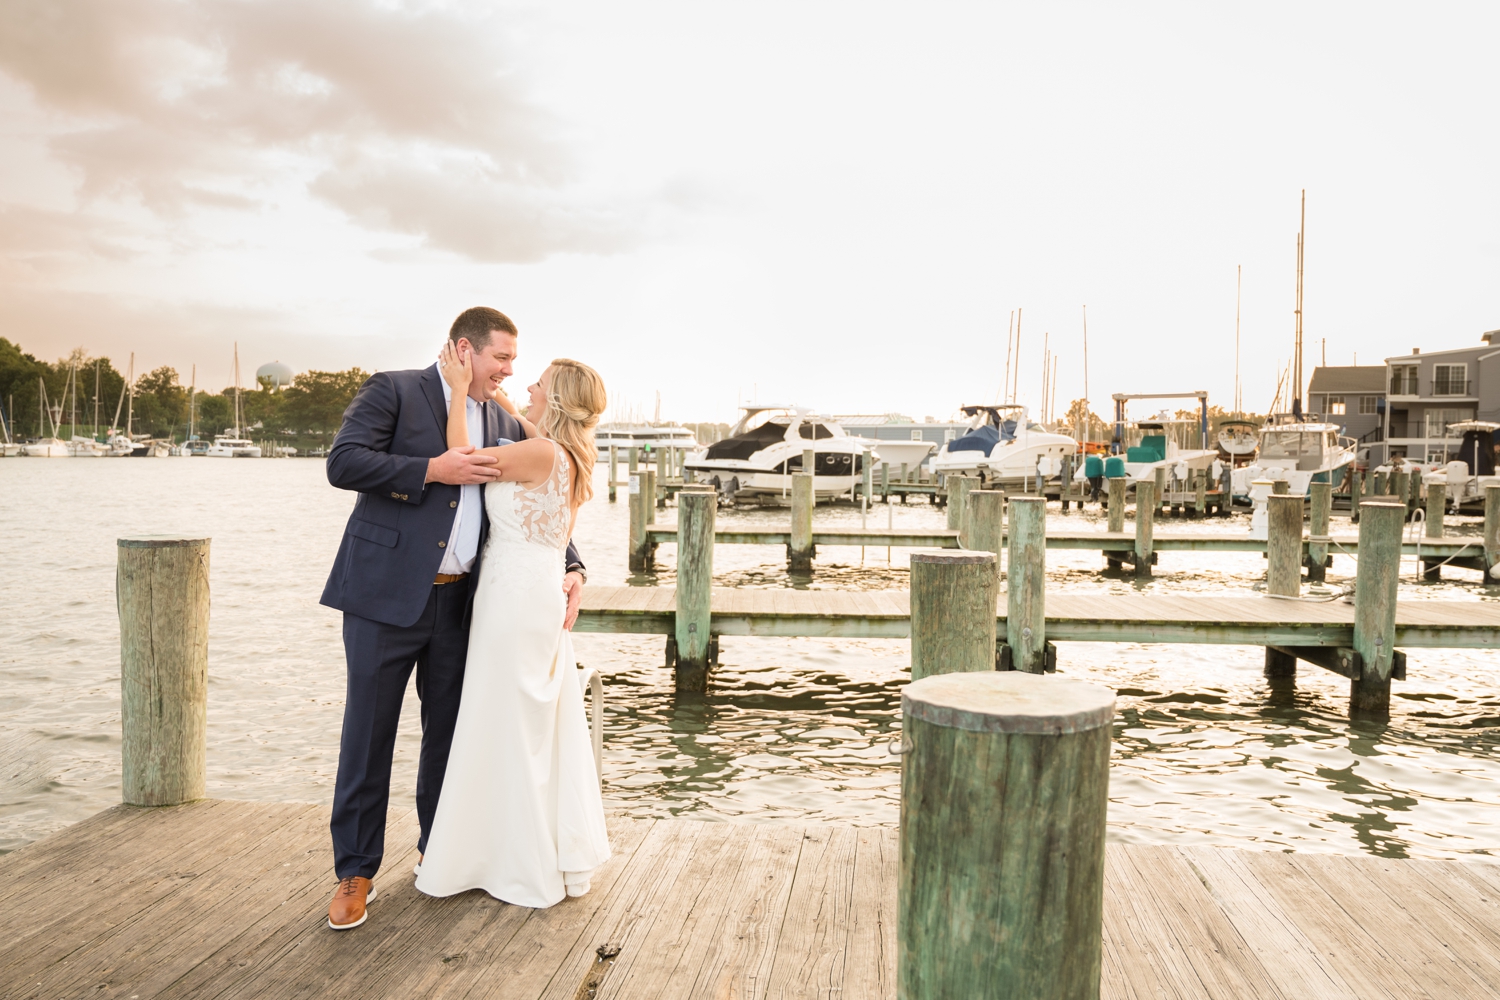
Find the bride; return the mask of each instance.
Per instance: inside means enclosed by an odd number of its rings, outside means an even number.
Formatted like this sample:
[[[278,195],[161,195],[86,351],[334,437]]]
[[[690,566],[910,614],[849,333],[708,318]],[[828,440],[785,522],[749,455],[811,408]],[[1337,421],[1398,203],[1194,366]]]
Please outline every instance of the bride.
[[[484,488],[488,528],[473,605],[468,657],[449,763],[415,887],[424,893],[443,897],[478,887],[507,903],[544,908],[588,891],[591,872],[610,857],[600,791],[569,632],[565,628],[564,553],[579,506],[591,497],[591,470],[597,454],[593,431],[606,404],[604,384],[594,370],[573,360],[557,359],[529,389],[528,441],[482,450],[498,459],[499,481]],[[449,447],[469,445],[465,400],[472,375],[470,360],[457,354],[450,343],[444,350],[441,372],[453,391],[447,431]]]

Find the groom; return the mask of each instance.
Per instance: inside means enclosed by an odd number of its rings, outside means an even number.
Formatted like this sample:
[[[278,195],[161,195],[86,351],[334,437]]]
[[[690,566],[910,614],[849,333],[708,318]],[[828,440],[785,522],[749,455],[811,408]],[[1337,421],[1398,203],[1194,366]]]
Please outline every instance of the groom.
[[[404,691],[414,666],[423,728],[416,794],[420,833],[417,850],[424,851],[442,786],[462,689],[473,594],[486,527],[481,486],[496,479],[495,458],[474,453],[474,447],[446,448],[449,389],[435,365],[426,369],[376,373],[365,382],[347,409],[326,463],[329,483],[358,493],[321,603],[342,611],[347,667],[347,694],[331,823],[338,888],[329,907],[329,926],[340,931],[362,925],[382,858],[393,751]],[[489,446],[526,437],[520,423],[492,400],[492,393],[513,371],[518,335],[512,320],[495,310],[478,306],[460,314],[448,334],[461,355],[471,356],[474,375],[466,402],[470,440]],[[566,554],[569,627],[577,613],[585,571],[571,542]]]

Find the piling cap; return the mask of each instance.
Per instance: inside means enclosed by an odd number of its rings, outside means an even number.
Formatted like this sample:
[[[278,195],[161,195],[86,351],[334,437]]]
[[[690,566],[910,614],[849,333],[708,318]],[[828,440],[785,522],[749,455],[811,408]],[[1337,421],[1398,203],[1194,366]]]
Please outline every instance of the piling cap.
[[[942,673],[913,682],[902,693],[903,716],[945,727],[978,732],[1043,735],[1080,733],[1109,725],[1114,718],[1115,692],[1101,685],[1080,680],[1015,671]]]
[[[159,534],[117,538],[117,546],[123,548],[152,548],[185,547],[208,543],[210,539],[205,536],[192,536]]]
[[[944,549],[913,550],[909,556],[910,563],[971,565],[982,564],[993,564],[996,558],[994,554],[986,551],[948,550]]]

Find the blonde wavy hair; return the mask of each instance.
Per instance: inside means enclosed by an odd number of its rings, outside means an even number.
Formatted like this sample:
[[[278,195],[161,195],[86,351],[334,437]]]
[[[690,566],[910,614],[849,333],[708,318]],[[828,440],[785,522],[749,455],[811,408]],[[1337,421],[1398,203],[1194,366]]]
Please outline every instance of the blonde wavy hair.
[[[593,496],[592,470],[598,456],[595,440],[595,429],[608,404],[604,381],[593,368],[571,359],[559,358],[550,362],[551,377],[547,392],[547,405],[538,428],[549,438],[562,446],[574,463],[575,471],[572,482],[572,503],[579,507]]]

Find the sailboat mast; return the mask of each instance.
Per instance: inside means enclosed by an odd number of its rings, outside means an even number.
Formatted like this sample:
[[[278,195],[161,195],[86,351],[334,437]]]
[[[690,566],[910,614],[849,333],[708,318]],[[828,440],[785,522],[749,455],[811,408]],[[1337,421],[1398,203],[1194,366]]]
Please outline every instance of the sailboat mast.
[[[1005,402],[1010,382],[1010,371],[1012,344],[1015,322],[1015,310],[1012,310],[1008,319],[1007,334],[1007,352],[1004,377],[996,400],[999,404]]]
[[[1301,211],[1297,244],[1297,269],[1295,323],[1295,353],[1293,365],[1293,385],[1291,391],[1293,402],[1293,413],[1300,420],[1302,415],[1303,362],[1303,277],[1305,234],[1305,188],[1301,200]]]
[[[240,373],[237,349],[237,342],[234,343],[234,372],[235,394],[235,439],[241,438],[240,421]]]
[[[192,367],[189,402],[190,407],[188,440],[192,440],[196,437],[195,422],[196,371],[195,363]]]
[[[1084,444],[1091,442],[1091,405],[1089,394],[1086,304],[1082,304],[1083,326],[1083,360],[1084,408]]]
[[[1020,365],[1020,353],[1022,309],[1018,307],[1017,312],[1015,346],[1015,359],[1014,372],[1009,401],[1012,405],[1016,402]]]
[[[1236,317],[1235,328],[1235,352],[1234,391],[1233,395],[1234,403],[1235,418],[1239,419],[1241,415],[1241,390],[1240,367],[1241,321],[1242,265],[1237,265]]]
[[[101,362],[96,359],[96,385],[94,397],[94,410],[92,428],[93,436],[96,440],[98,436],[98,422],[100,398],[100,370]]]
[[[133,442],[133,422],[134,370],[134,355],[132,351],[130,358],[127,378],[128,396],[126,437]]]

